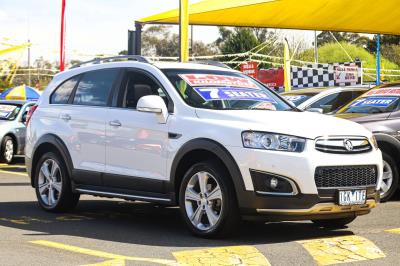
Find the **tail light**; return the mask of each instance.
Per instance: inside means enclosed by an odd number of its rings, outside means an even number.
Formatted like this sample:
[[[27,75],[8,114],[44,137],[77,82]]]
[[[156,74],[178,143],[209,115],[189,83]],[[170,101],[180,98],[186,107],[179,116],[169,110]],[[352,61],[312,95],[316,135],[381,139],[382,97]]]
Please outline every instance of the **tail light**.
[[[31,106],[27,114],[26,119],[26,125],[27,127],[29,123],[33,114],[38,107],[38,105],[35,105]]]

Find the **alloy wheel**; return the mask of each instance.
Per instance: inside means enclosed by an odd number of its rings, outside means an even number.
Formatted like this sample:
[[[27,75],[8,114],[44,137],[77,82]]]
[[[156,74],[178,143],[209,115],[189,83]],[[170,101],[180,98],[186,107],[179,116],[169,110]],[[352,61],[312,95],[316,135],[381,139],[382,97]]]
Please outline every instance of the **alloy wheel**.
[[[219,184],[215,177],[207,172],[203,171],[195,174],[191,177],[186,187],[185,194],[185,204],[186,214],[193,225],[198,229],[204,231],[212,229],[216,226],[221,217],[223,205],[223,195]]]
[[[12,140],[10,139],[8,139],[5,144],[4,157],[5,158],[7,162],[11,162],[13,158],[14,154],[14,145]]]
[[[62,176],[60,168],[58,164],[55,160],[51,159],[46,159],[42,164],[40,168],[39,176],[38,181],[38,190],[43,203],[49,207],[53,207],[58,203],[62,189]]]
[[[383,163],[383,174],[382,179],[380,195],[383,199],[389,192],[393,182],[393,171],[389,163],[384,160]]]

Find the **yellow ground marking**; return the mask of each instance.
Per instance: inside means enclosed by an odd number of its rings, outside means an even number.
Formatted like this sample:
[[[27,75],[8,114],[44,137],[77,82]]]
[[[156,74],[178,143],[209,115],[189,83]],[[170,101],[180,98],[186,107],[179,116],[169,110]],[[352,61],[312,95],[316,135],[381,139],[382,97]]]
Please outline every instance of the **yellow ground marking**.
[[[173,260],[161,259],[153,258],[135,257],[119,255],[101,251],[93,250],[65,244],[50,241],[40,240],[35,241],[29,241],[31,243],[51,248],[54,248],[63,250],[82,254],[92,256],[99,257],[107,260],[103,262],[95,264],[90,265],[104,266],[108,266],[125,265],[125,261],[129,261],[144,262],[154,263],[171,266],[178,266],[177,262]]]
[[[56,217],[56,220],[61,221],[75,221],[90,220],[94,219],[94,218],[86,216],[80,215],[76,215],[71,214],[67,215],[61,216]]]
[[[32,222],[50,223],[52,222],[48,220],[46,220],[40,219],[32,217],[26,216],[20,216],[22,217],[14,218],[6,218],[0,217],[0,221],[3,221],[12,223],[22,225],[27,225],[31,223]]]
[[[0,170],[0,173],[9,174],[22,176],[27,177],[27,173],[22,173],[10,171]]]
[[[5,164],[1,164],[0,162],[0,168],[26,168],[26,167],[25,165],[21,165]]]
[[[359,236],[342,236],[344,237],[339,237],[316,239],[312,240],[298,241],[310,254],[319,265],[326,265],[351,262],[384,258],[385,255],[374,243],[367,239]]]
[[[229,247],[222,247],[206,249],[197,250],[193,250],[174,252],[173,253],[179,264],[180,265],[190,266],[213,265],[217,266],[228,265],[265,266],[270,265],[269,261],[254,247],[250,246],[233,246]]]
[[[385,230],[385,232],[393,233],[396,234],[400,234],[400,228],[397,228],[393,229]]]

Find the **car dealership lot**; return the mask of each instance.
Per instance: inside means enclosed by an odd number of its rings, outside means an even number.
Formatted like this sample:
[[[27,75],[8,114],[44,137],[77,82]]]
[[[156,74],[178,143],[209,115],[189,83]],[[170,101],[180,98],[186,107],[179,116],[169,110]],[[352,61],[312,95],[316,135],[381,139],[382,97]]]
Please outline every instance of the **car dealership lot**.
[[[164,208],[151,204],[118,200],[106,200],[89,196],[84,196],[77,209],[71,213],[51,214],[39,209],[34,192],[24,171],[24,166],[21,162],[15,165],[0,165],[0,265],[86,265],[90,264],[105,265],[284,265],[300,264],[305,265],[319,264],[324,265],[342,262],[355,262],[359,265],[396,265],[400,260],[400,200],[398,195],[394,200],[380,205],[368,215],[360,217],[346,229],[331,231],[317,228],[308,222],[273,223],[265,225],[245,224],[237,236],[224,240],[210,240],[193,237],[187,231],[177,208]]]

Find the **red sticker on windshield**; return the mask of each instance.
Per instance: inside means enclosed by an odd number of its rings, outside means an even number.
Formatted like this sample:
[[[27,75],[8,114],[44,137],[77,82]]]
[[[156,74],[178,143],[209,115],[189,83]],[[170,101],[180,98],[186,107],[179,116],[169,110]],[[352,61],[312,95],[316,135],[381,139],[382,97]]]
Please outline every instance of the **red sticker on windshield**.
[[[225,75],[203,74],[180,74],[179,76],[189,85],[193,87],[200,86],[228,86],[240,88],[247,88],[258,89],[255,83],[253,83],[250,79],[239,77],[229,76]]]
[[[390,88],[383,88],[375,89],[371,90],[364,94],[364,96],[376,96],[380,95],[381,96],[385,95],[400,96],[400,88],[398,87],[392,87]]]

